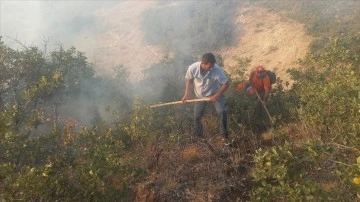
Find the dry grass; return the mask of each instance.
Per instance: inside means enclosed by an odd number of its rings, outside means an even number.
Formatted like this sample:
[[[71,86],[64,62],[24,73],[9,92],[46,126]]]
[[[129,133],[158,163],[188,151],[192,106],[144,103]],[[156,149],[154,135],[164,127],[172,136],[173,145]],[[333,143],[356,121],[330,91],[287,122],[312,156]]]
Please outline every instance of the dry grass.
[[[200,158],[200,153],[194,145],[191,145],[187,147],[186,146],[183,152],[183,159],[185,162],[189,162],[189,163],[194,161]]]
[[[208,113],[203,121],[206,129],[205,140],[195,140],[189,136],[183,141],[177,144],[168,142],[164,139],[163,142],[157,142],[156,146],[146,147],[150,151],[143,150],[145,157],[147,152],[151,157],[145,160],[147,165],[153,165],[157,160],[156,166],[148,166],[149,175],[147,179],[136,187],[137,195],[137,201],[232,201],[248,199],[248,195],[252,185],[247,173],[251,165],[251,157],[250,153],[254,151],[257,146],[256,140],[251,137],[242,137],[237,134],[231,134],[231,138],[234,143],[233,147],[225,146],[218,132],[217,118]],[[158,157],[156,151],[162,151]]]
[[[239,27],[241,27],[245,30],[245,34],[239,37],[236,45],[227,48],[223,48],[220,52],[224,59],[224,65],[228,72],[232,73],[239,65],[237,59],[238,58],[252,58],[249,69],[250,70],[256,66],[261,64],[270,70],[276,70],[277,76],[282,78],[283,81],[290,81],[289,76],[285,71],[291,67],[297,67],[297,61],[305,56],[313,39],[311,36],[307,35],[305,30],[304,25],[290,19],[286,19],[280,15],[269,11],[263,8],[255,7],[245,7],[240,9],[239,9],[236,21]]]
[[[334,181],[329,181],[325,182],[321,184],[324,190],[328,192],[329,192],[336,189],[339,185],[338,182]]]
[[[322,133],[320,132],[319,132],[317,128],[311,128],[307,127],[303,124],[299,123],[292,123],[283,127],[282,130],[285,132],[283,133],[288,135],[287,139],[293,143],[294,145],[299,147],[305,144],[306,144],[306,142],[310,140],[314,140],[316,141],[321,139],[321,136],[317,135]]]

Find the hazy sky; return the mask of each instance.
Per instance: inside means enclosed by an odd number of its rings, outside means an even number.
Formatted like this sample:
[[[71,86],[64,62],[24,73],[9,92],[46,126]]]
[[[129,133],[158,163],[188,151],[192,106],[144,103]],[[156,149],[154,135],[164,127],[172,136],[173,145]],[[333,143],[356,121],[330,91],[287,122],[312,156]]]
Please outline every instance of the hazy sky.
[[[85,29],[94,29],[92,26],[95,22],[94,14],[97,10],[113,6],[122,2],[120,1],[99,1],[70,0],[62,1],[58,0],[54,1],[50,0],[35,1],[27,0],[0,0],[0,34],[7,45],[12,46],[16,43],[9,38],[16,38],[27,46],[34,45],[39,46],[45,38],[47,40],[52,44],[58,44],[60,43],[66,46],[71,45],[76,35],[80,34]]]

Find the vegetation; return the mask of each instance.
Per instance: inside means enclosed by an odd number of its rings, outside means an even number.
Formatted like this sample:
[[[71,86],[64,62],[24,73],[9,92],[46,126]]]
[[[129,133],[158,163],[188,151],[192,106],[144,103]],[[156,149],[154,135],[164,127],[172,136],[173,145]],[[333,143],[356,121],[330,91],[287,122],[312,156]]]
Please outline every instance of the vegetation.
[[[220,138],[214,110],[210,107],[204,121],[206,141],[192,139],[192,108],[190,104],[152,109],[148,105],[156,102],[177,100],[183,95],[185,67],[197,58],[197,52],[174,51],[174,55],[166,57],[146,71],[146,79],[132,83],[127,80],[128,74],[123,66],[119,65],[113,78],[101,78],[94,75],[93,66],[87,62],[85,55],[74,48],[65,51],[62,47],[47,55],[36,47],[24,47],[20,50],[13,50],[0,41],[0,191],[0,200],[11,201],[228,201],[358,201],[360,193],[360,84],[359,54],[360,34],[350,29],[347,35],[337,35],[336,26],[330,21],[322,25],[323,16],[313,17],[316,13],[305,9],[309,5],[321,6],[321,2],[291,1],[297,12],[311,12],[310,21],[298,19],[311,27],[329,31],[332,37],[325,36],[316,41],[316,46],[324,48],[313,49],[299,64],[302,68],[289,70],[294,84],[284,91],[284,82],[279,78],[272,91],[268,106],[272,124],[266,114],[256,121],[251,119],[256,98],[248,96],[243,92],[234,92],[233,86],[227,91],[227,98],[230,136],[233,140],[232,147],[225,147]],[[233,85],[242,80],[243,72],[250,62],[249,58],[239,59],[239,68],[235,71],[236,75],[229,75]],[[212,29],[214,44],[203,44],[209,38],[194,45],[204,48],[224,45],[220,39],[224,33]],[[205,3],[193,10],[194,19],[204,25],[209,21],[209,16],[199,14],[198,9],[206,7]],[[280,11],[285,8],[290,16],[295,15],[284,1],[282,7],[267,3],[255,3]],[[146,13],[147,20],[163,16],[161,11]],[[340,18],[348,24],[359,17],[355,14]],[[223,19],[222,12],[215,11],[213,19]],[[355,2],[350,2],[345,8],[359,8]],[[190,42],[198,37],[191,35],[185,41]],[[151,42],[167,45],[163,40]],[[155,36],[151,29],[148,37]],[[221,55],[216,57],[221,64]],[[318,34],[309,28],[310,33]]]
[[[260,5],[264,6],[275,12],[282,13],[288,17],[289,17],[304,24],[309,34],[319,38],[311,45],[312,53],[322,49],[329,44],[332,38],[346,37],[350,37],[357,33],[360,27],[358,22],[360,10],[358,2],[350,0],[346,2],[334,0],[322,1],[301,0],[296,2],[289,0],[283,1],[275,1],[261,2]]]

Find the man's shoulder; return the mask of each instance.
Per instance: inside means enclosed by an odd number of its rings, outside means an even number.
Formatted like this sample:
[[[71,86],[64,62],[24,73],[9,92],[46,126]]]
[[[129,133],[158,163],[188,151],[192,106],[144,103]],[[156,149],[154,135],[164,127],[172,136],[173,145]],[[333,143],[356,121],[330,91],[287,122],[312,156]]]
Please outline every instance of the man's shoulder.
[[[187,76],[188,78],[192,77],[194,75],[199,74],[200,70],[200,62],[196,62],[192,63],[192,64],[188,66],[187,73],[185,73],[189,76]],[[190,76],[191,74],[192,76]]]
[[[225,72],[223,68],[217,64],[215,63],[213,67],[213,70],[215,70],[215,72],[220,73],[218,72],[224,73]]]
[[[265,79],[270,80],[270,76],[267,74],[262,78]]]
[[[221,84],[222,83],[228,82],[229,79],[228,76],[227,76],[225,71],[222,67],[215,63],[213,69],[212,74],[220,80],[221,80]]]
[[[219,64],[215,63],[214,66],[214,68],[218,69],[223,70],[222,68]]]
[[[200,67],[201,62],[199,61],[197,62],[195,62],[190,65],[189,64],[189,68],[196,68]]]

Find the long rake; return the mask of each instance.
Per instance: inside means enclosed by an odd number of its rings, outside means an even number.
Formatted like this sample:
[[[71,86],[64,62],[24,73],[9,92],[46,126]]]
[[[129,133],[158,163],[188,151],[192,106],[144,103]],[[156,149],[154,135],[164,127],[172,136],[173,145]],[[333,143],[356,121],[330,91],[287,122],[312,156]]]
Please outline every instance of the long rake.
[[[266,106],[263,104],[261,99],[257,91],[256,90],[255,88],[255,92],[259,100],[262,104],[262,105],[264,108],[270,120],[271,127],[273,125],[273,121],[269,112]]]

